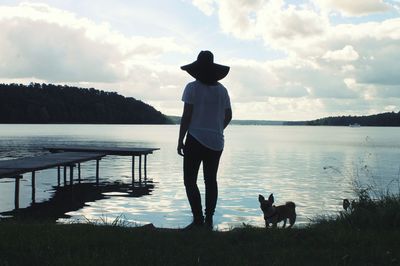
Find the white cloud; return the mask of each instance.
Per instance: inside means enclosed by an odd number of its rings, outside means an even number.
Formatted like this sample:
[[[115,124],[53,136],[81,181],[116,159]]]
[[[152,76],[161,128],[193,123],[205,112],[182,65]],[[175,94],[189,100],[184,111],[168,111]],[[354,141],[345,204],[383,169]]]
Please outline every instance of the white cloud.
[[[332,61],[330,60],[337,61],[354,61],[358,59],[359,57],[359,55],[351,45],[346,45],[343,49],[339,50],[332,51],[328,51],[324,54],[322,58],[328,61]]]
[[[274,108],[274,113],[280,113],[281,117],[289,116],[288,112],[284,114],[279,111],[280,105],[271,103],[271,99],[286,103],[302,117],[311,116],[313,111],[299,110],[305,106],[296,106],[293,102],[310,102],[309,110],[314,110],[322,116],[324,110],[330,115],[334,113],[342,114],[351,111],[364,110],[367,114],[393,104],[394,99],[400,98],[400,53],[400,19],[396,18],[373,22],[365,22],[354,24],[331,23],[331,15],[327,12],[320,12],[311,5],[291,5],[282,0],[272,1],[250,1],[253,5],[244,5],[244,1],[228,1],[220,0],[218,14],[221,29],[226,33],[240,39],[263,39],[266,46],[286,52],[287,57],[279,60],[260,62],[237,60],[231,63],[232,69],[230,76],[225,82],[232,90],[232,97],[240,106],[254,115],[257,110],[264,110],[266,114],[273,111],[269,107]],[[362,15],[389,10],[389,6],[381,1],[321,1],[315,1],[321,9],[340,12],[347,15]],[[337,111],[331,103],[336,103]],[[253,105],[247,102],[258,103]]]
[[[201,11],[208,16],[211,16],[213,13],[215,9],[214,7],[215,1],[216,0],[192,0],[192,4],[198,8]]]
[[[388,105],[384,107],[385,111],[390,112],[397,112],[398,108],[398,106],[394,105]]]
[[[262,6],[265,1],[263,0],[218,0],[218,13],[220,24],[222,30],[227,33],[231,33],[235,36],[239,38],[253,38],[257,32],[255,32],[256,14],[257,10]]]
[[[359,16],[388,11],[391,7],[382,0],[313,0],[321,9],[328,12],[332,11],[336,11],[346,16]]]
[[[317,115],[324,115],[323,110],[325,106],[323,101],[319,99],[309,99],[306,97],[297,98],[273,97],[269,97],[263,101],[255,101],[251,103],[240,103],[235,102],[233,105],[234,117],[239,117],[243,119],[255,119],[278,120],[288,120],[288,118],[292,118],[294,120],[306,120],[320,117]]]
[[[112,82],[125,79],[133,73],[139,74],[132,66],[139,65],[144,66],[149,65],[163,54],[170,52],[188,52],[187,48],[178,44],[171,38],[150,38],[138,36],[126,36],[114,30],[106,23],[96,23],[86,18],[79,18],[75,14],[42,4],[24,3],[14,7],[0,6],[0,22],[2,26],[0,33],[0,78],[18,78],[29,77],[42,79],[51,82],[77,82],[81,81],[104,82]]]
[[[289,51],[296,47],[310,49],[310,44],[323,38],[329,26],[329,21],[327,17],[319,15],[309,8],[298,8],[292,5],[285,7],[283,3],[279,5],[274,2],[270,2],[263,7],[258,13],[257,22],[258,33],[262,36],[267,44],[272,46],[275,48],[280,48]]]
[[[0,33],[0,49],[2,52],[0,55],[0,76],[4,78],[16,78],[31,77],[53,81],[116,81],[119,77],[119,64],[122,55],[112,46],[108,44],[99,44],[87,38],[83,37],[81,32],[72,29],[64,28],[56,24],[51,24],[41,21],[33,21],[29,19],[19,18],[11,20],[1,20],[2,30]]]
[[[400,60],[399,56],[400,24],[400,18],[389,19],[378,22],[370,22],[355,24],[345,24],[331,25],[327,15],[317,13],[311,6],[300,6],[286,5],[284,1],[250,1],[247,6],[240,8],[244,1],[220,1],[219,9],[223,7],[228,10],[236,10],[235,13],[224,13],[224,20],[232,20],[231,24],[220,21],[221,28],[237,37],[248,38],[253,35],[253,39],[262,37],[267,45],[286,52],[289,56],[284,68],[280,73],[290,72],[292,74],[279,78],[269,78],[275,82],[277,88],[287,82],[305,87],[315,95],[327,95],[329,86],[344,93],[344,79],[352,78],[358,83],[391,85],[400,84]],[[254,14],[252,24],[241,23],[242,27],[236,27],[234,22],[239,21],[237,17],[248,17],[253,12]],[[262,78],[251,77],[252,82],[264,80],[272,75],[270,70],[264,68]],[[363,6],[365,8],[374,6],[371,1],[366,1],[364,6],[360,1],[350,1],[357,2],[357,7]],[[296,58],[297,69],[291,66],[292,58]],[[341,94],[337,97],[355,97],[347,93]],[[244,25],[251,27],[247,33]],[[312,75],[309,81],[307,75]],[[245,80],[246,76],[238,79]],[[380,5],[378,0],[375,4]],[[297,97],[296,92],[293,96]],[[259,73],[259,70],[253,73]]]
[[[227,78],[223,81],[231,91],[231,97],[234,102],[241,102],[241,103],[265,100],[272,97],[298,99],[302,98],[315,99],[335,98],[344,99],[350,99],[359,97],[363,93],[349,87],[345,81],[347,76],[347,72],[339,74],[333,77],[332,73],[326,69],[322,69],[308,61],[292,58],[288,59],[269,61],[263,63],[252,61],[237,60],[228,63],[231,67],[231,71]]]

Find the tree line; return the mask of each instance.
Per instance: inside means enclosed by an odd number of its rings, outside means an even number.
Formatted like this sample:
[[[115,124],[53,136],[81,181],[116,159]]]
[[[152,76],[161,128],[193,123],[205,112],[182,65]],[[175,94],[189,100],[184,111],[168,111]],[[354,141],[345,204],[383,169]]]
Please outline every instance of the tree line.
[[[47,84],[31,83],[30,85],[16,84],[0,84],[0,123],[66,123],[99,124],[167,124],[172,123],[167,117],[151,106],[141,101],[131,97],[125,97],[114,92],[108,92],[91,88],[90,89],[66,86]]]
[[[387,112],[373,115],[363,116],[344,116],[328,117],[309,121],[293,122],[286,122],[285,125],[312,125],[319,126],[323,125],[330,126],[347,126],[355,124],[358,124],[362,126],[400,126],[400,112],[396,113],[397,112]]]

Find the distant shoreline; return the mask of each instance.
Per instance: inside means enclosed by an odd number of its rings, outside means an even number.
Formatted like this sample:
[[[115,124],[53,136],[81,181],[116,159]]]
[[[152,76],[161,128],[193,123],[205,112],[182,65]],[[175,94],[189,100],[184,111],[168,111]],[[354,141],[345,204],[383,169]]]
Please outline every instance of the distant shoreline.
[[[232,121],[230,125],[233,126],[274,126],[297,127],[345,127],[357,129],[359,128],[374,127],[379,128],[377,127],[388,128],[396,128],[400,126],[390,126],[392,125],[385,126],[379,125],[373,126],[369,125],[367,126],[353,127],[346,125],[319,125],[297,124],[290,124],[274,123],[276,122],[270,123],[266,122],[262,123],[256,123],[239,120],[240,121]],[[144,124],[146,123],[138,124],[133,124],[111,123],[0,123],[0,126],[23,125],[55,125],[53,126],[62,125],[80,125],[85,126],[83,125],[102,126],[112,126],[110,125],[119,126],[178,126],[180,123],[160,124]]]
[[[268,120],[232,120],[230,125],[237,125],[276,126],[341,126],[348,127],[349,125],[358,124],[362,127],[368,126],[369,127],[400,127],[400,112],[398,113],[385,113],[376,115],[368,116],[355,117],[351,116],[333,117],[323,118],[314,120],[304,121],[290,121]],[[168,116],[169,120],[176,124],[180,123],[180,116]]]
[[[78,124],[137,125],[150,124],[154,125],[163,124],[180,124],[180,116],[167,116],[146,103],[131,97],[125,97],[114,92],[108,92],[91,88],[84,88],[47,84],[32,83],[28,85],[13,84],[0,84],[0,124]],[[378,114],[365,116],[340,116],[301,121],[263,120],[248,119],[244,120],[236,119],[232,121],[232,125],[275,125],[302,126],[306,125],[315,126],[347,126],[352,125],[384,127],[400,127],[400,112],[387,112]]]

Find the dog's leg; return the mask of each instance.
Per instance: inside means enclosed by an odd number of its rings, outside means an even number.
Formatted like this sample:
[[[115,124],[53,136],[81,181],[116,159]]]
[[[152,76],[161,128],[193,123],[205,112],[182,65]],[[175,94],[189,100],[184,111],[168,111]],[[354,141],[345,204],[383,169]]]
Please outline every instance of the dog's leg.
[[[282,221],[284,221],[284,223],[282,227],[283,228],[287,227],[286,226],[287,219],[286,218]]]
[[[269,226],[268,220],[267,222],[265,219],[265,227],[268,228]]]
[[[289,222],[290,224],[288,228],[291,228],[294,224],[296,220],[296,215],[297,214],[293,215],[293,217],[289,219]]]

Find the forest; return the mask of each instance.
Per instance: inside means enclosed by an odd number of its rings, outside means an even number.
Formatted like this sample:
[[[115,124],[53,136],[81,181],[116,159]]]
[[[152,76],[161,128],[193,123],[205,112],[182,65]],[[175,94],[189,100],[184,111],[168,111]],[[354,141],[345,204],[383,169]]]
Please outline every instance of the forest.
[[[312,125],[319,126],[323,125],[330,126],[347,126],[355,124],[359,124],[361,126],[400,126],[400,112],[396,113],[397,112],[387,112],[373,115],[363,116],[344,116],[328,117],[309,121],[293,122],[285,122],[285,125]]]
[[[39,124],[60,123],[83,124],[168,124],[173,123],[166,116],[151,106],[139,100],[129,97],[125,97],[114,92],[108,92],[91,88],[90,89],[66,86],[47,84],[32,83],[28,85],[18,84],[0,84],[0,123],[26,123]]]

